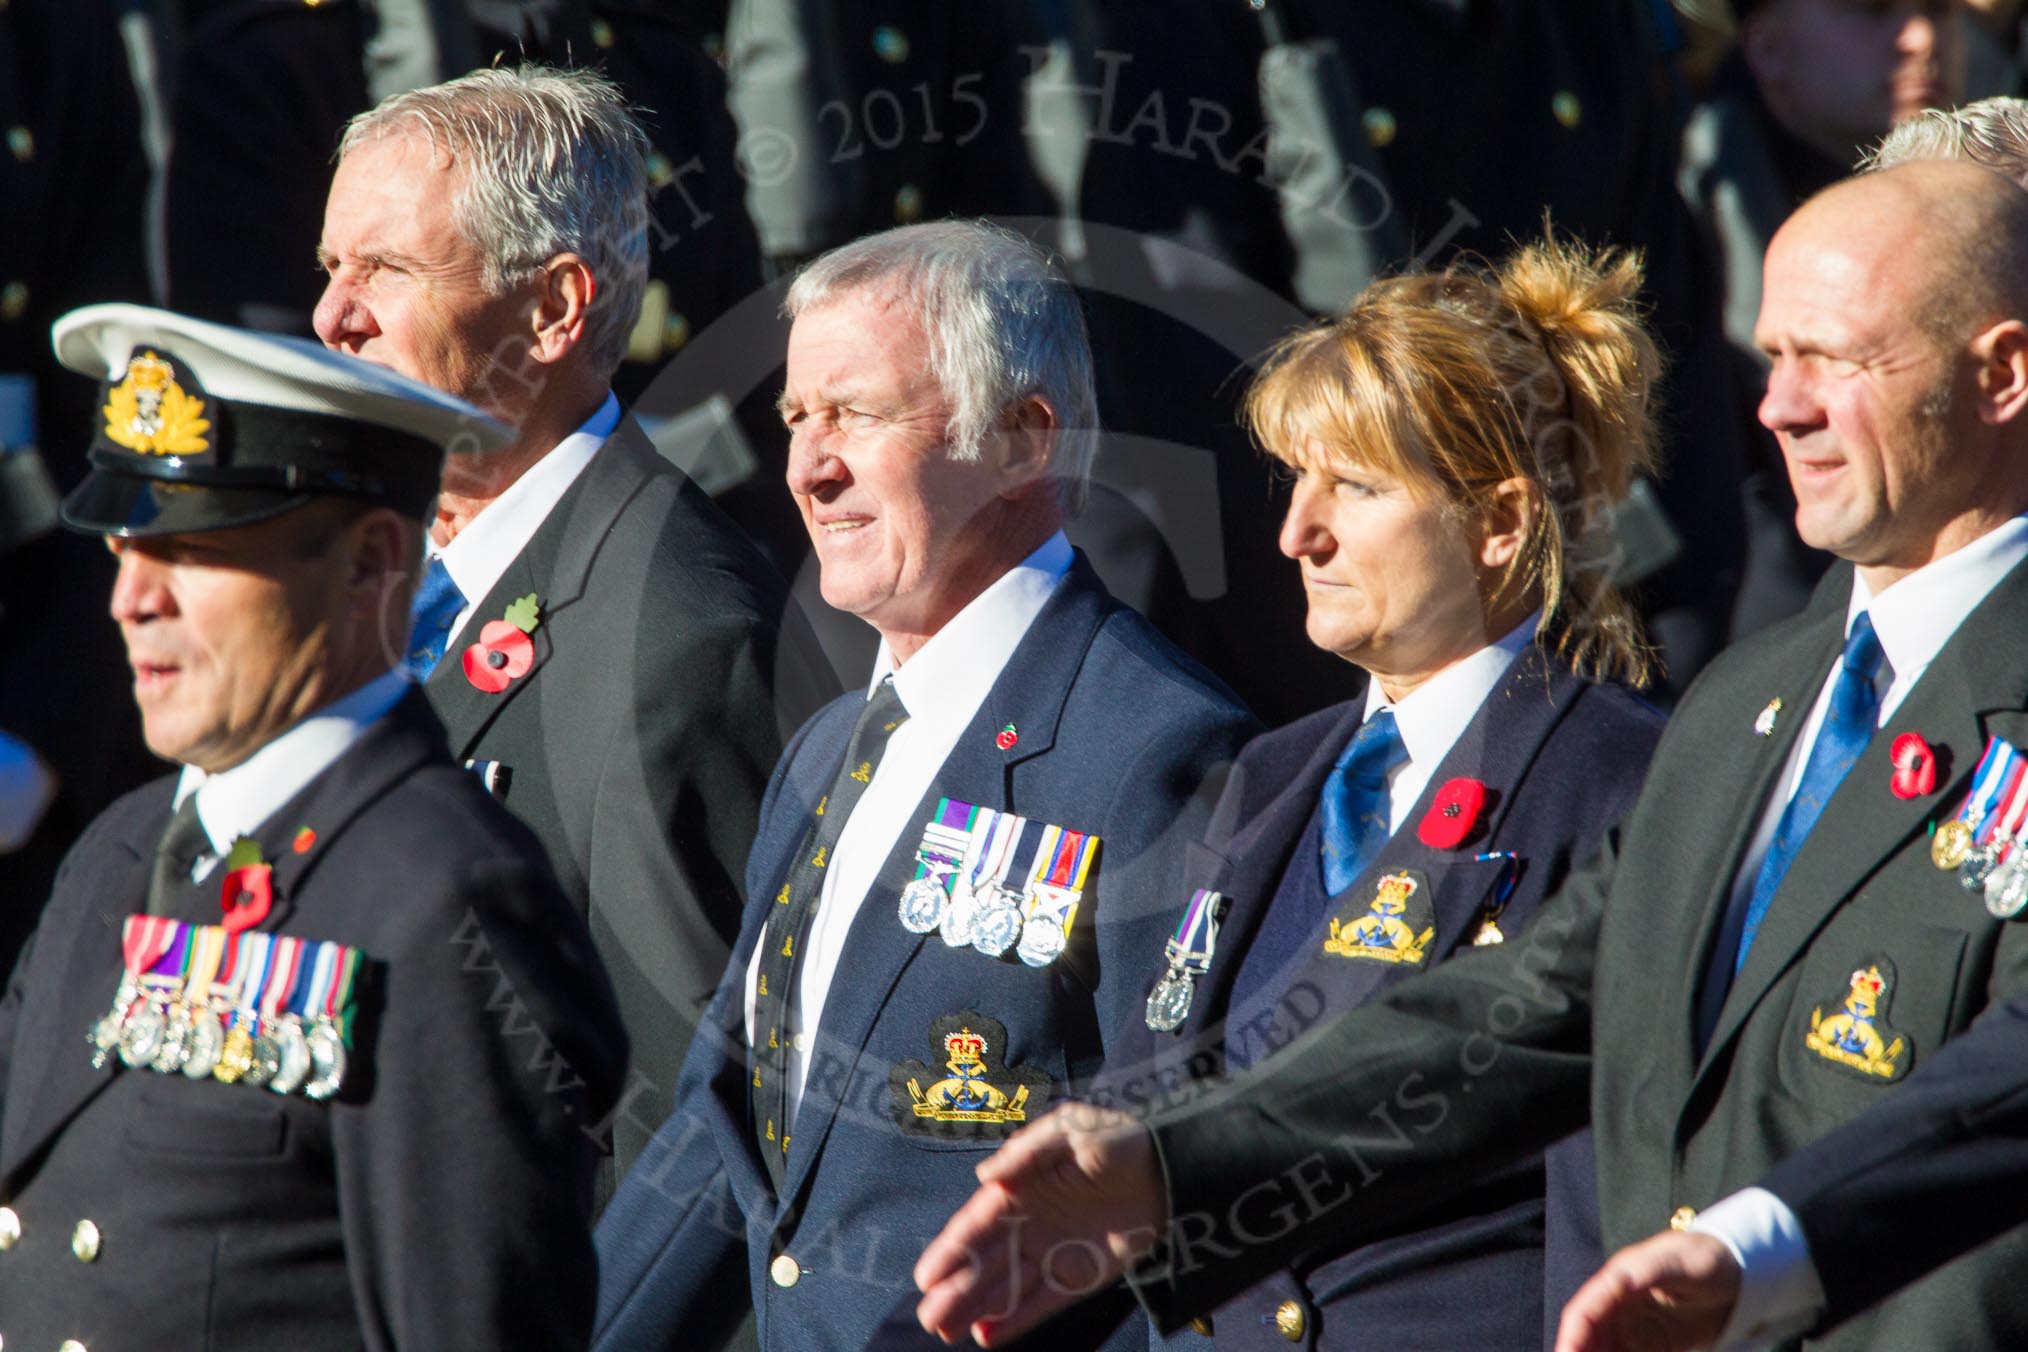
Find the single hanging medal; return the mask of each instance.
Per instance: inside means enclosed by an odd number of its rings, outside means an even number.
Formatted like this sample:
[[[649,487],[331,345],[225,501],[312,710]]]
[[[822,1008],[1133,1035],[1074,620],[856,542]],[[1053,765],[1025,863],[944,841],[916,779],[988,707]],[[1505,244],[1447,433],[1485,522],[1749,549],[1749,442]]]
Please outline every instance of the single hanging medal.
[[[1022,933],[1021,893],[1008,888],[1006,881],[1019,854],[1022,839],[1030,834],[1028,819],[1013,815],[1005,833],[1006,844],[990,876],[975,892],[979,905],[974,927],[973,947],[986,956],[998,958],[1014,948]]]
[[[966,854],[972,820],[978,809],[946,797],[939,800],[934,819],[926,825],[917,853],[917,875],[902,892],[897,912],[904,929],[921,936],[938,929],[949,904],[948,887]]]
[[[1038,859],[1048,859],[1048,867],[1033,880],[1026,904],[1022,937],[1016,953],[1025,964],[1039,968],[1054,962],[1063,952],[1097,853],[1100,837],[1060,827],[1049,828],[1054,834],[1038,851]]]
[[[1158,1032],[1174,1032],[1186,1021],[1193,1001],[1195,980],[1207,971],[1215,951],[1219,926],[1228,902],[1219,892],[1197,889],[1164,952],[1170,967],[1156,984],[1146,1002],[1145,1020],[1149,1028]]]
[[[188,1053],[178,1069],[191,1080],[212,1076],[223,1048],[224,1032],[219,1014],[213,1007],[212,1000],[218,985],[230,979],[227,969],[230,955],[236,954],[238,938],[220,926],[207,926],[202,933],[202,947],[192,969],[191,978],[185,989],[185,1002],[190,1014],[192,1031]]]
[[[166,988],[167,1003],[163,1033],[149,1064],[156,1072],[166,1074],[178,1073],[188,1057],[195,1027],[188,1004],[188,979],[203,939],[205,927],[184,925],[182,934],[165,959],[165,973],[173,973],[173,984]]]
[[[244,1077],[253,1064],[254,1026],[258,1021],[258,1004],[272,961],[276,936],[266,932],[248,931],[240,935],[240,970],[229,1027],[225,1034],[220,1056],[213,1073],[215,1078],[224,1083],[236,1083]]]
[[[1998,796],[1991,820],[1991,829],[1982,833],[1984,838],[1975,845],[1957,871],[1960,883],[1968,892],[1985,893],[1990,880],[2018,841],[2028,816],[2028,758],[2017,757]]]
[[[294,987],[299,974],[304,941],[293,937],[277,935],[270,967],[271,974],[261,1001],[258,1021],[255,1028],[250,1062],[241,1077],[241,1082],[256,1087],[263,1087],[279,1073],[281,1068],[281,1050],[278,1038],[281,1030],[281,1014],[286,996]]]
[[[1971,791],[1956,816],[1940,824],[1931,841],[1931,860],[1940,870],[1953,871],[1963,867],[1976,846],[1980,829],[1992,814],[1994,806],[2020,757],[2018,752],[2001,738],[1991,738],[1975,772]]]
[[[336,944],[305,940],[299,962],[300,972],[294,987],[285,995],[279,1024],[274,1033],[277,1049],[277,1068],[266,1087],[275,1093],[285,1095],[296,1091],[309,1076],[312,1068],[304,1021],[307,1014],[317,1007],[320,983],[327,983],[336,970]]]
[[[1002,812],[981,807],[976,812],[965,858],[948,906],[938,929],[945,944],[954,948],[969,947],[973,940],[980,901],[976,891],[991,875],[996,864],[995,851],[1005,843],[1007,832]]]
[[[346,946],[343,951],[337,972],[307,1039],[311,1062],[311,1074],[302,1091],[306,1096],[317,1101],[327,1100],[337,1093],[345,1075],[352,1010],[352,989],[362,959],[358,950]]]

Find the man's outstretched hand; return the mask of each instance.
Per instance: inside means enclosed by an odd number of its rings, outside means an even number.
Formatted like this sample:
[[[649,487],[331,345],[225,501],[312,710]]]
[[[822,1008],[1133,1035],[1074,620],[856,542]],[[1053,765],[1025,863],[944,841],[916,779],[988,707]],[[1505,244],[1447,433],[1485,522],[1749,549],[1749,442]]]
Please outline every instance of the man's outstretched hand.
[[[1135,1117],[1072,1102],[1015,1134],[975,1170],[981,1186],[922,1253],[913,1274],[924,1295],[916,1311],[923,1328],[951,1343],[970,1336],[982,1347],[1002,1346],[1053,1315],[1116,1281],[1132,1261],[1150,1251],[1167,1222],[1166,1199],[1151,1136]]]
[[[1563,1311],[1555,1352],[1686,1352],[1711,1346],[1724,1330],[1740,1293],[1741,1271],[1729,1248],[1717,1238],[1701,1233],[1668,1231],[1619,1251],[1577,1291]]]

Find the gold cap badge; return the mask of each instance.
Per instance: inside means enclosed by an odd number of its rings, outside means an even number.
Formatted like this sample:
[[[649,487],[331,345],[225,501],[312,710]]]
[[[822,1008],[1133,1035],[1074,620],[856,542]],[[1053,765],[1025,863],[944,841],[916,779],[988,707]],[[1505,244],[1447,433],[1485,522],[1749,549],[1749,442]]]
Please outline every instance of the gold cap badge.
[[[103,411],[106,436],[114,443],[141,454],[179,456],[202,454],[211,449],[207,434],[212,424],[205,418],[203,400],[186,392],[176,381],[174,368],[151,351],[143,350],[130,358],[124,379],[110,390]]]

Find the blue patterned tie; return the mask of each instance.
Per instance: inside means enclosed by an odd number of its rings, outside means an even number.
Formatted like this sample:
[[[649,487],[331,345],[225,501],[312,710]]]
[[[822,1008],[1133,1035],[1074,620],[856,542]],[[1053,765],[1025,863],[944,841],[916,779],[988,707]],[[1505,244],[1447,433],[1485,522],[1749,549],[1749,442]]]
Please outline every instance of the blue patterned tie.
[[[411,678],[419,684],[425,681],[443,657],[449,641],[451,625],[467,601],[438,555],[429,559],[413,599],[411,633],[404,665]]]
[[[1389,834],[1388,773],[1408,758],[1391,709],[1380,709],[1358,729],[1324,786],[1321,799],[1323,872],[1327,891],[1334,896],[1344,891],[1359,877]]]
[[[1773,897],[1795,857],[1840,782],[1865,749],[1877,728],[1880,701],[1876,683],[1884,655],[1868,614],[1862,611],[1852,624],[1827,713],[1818,733],[1796,792],[1784,810],[1752,891],[1733,964],[1734,975],[1742,966]]]

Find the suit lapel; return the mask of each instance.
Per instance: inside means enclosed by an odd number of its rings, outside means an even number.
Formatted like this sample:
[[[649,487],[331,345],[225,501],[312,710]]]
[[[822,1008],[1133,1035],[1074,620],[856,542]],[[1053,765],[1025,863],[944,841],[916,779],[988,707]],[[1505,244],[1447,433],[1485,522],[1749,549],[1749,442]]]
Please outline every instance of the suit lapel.
[[[1839,786],[1795,856],[1724,1005],[1712,1039],[1713,1052],[1737,1032],[1756,1005],[1846,899],[1948,804],[1961,800],[1983,748],[1982,715],[2022,708],[2024,691],[2022,671],[2028,668],[2028,633],[2019,620],[2028,610],[2028,567],[2018,567],[1962,623],[1885,726],[1880,728]],[[1889,790],[1894,739],[1915,731],[1948,759],[1950,780],[1935,793],[1904,801]]]
[[[894,901],[915,870],[915,826],[928,819],[941,796],[999,810],[1023,811],[1016,790],[1016,766],[1048,753],[1054,746],[1064,704],[1097,629],[1112,603],[1082,555],[1028,630],[911,817],[911,828],[897,839],[850,927],[840,966],[852,979],[832,982],[819,1021],[819,1051],[840,1057],[846,1064],[837,1084],[850,1086],[877,1019],[916,955],[932,937],[911,934],[898,923]],[[794,1128],[807,1147],[791,1150],[783,1196],[797,1198],[822,1150],[841,1106],[833,1095],[816,1096],[806,1089]],[[1014,747],[1000,748],[996,734],[1011,723],[1019,732]]]
[[[528,689],[552,653],[552,622],[588,600],[583,589],[590,567],[619,513],[647,481],[651,466],[638,440],[640,433],[629,415],[620,424],[548,514],[493,588],[474,606],[472,616],[424,686],[446,729],[453,758],[462,764],[500,712]],[[538,596],[541,622],[531,637],[534,649],[532,667],[498,694],[481,691],[466,678],[461,660],[464,648],[476,642],[485,623],[503,618],[509,605],[531,593]]]
[[[1733,683],[1742,696],[1720,732],[1720,745],[1698,749],[1705,759],[1698,767],[1699,788],[1709,785],[1714,866],[1706,878],[1699,903],[1673,916],[1674,931],[1653,936],[1658,949],[1692,956],[1674,968],[1679,984],[1672,1005],[1679,1023],[1669,1046],[1685,1079],[1697,1068],[1697,1015],[1704,973],[1712,960],[1712,945],[1719,942],[1741,860],[1782,777],[1831,666],[1839,655],[1845,603],[1813,604],[1806,620]],[[1835,566],[1818,593],[1819,601],[1849,594],[1849,570]],[[1776,698],[1781,705],[1768,736],[1758,736],[1754,722]],[[1686,805],[1678,819],[1682,829],[1704,832],[1708,823]],[[1716,1033],[1706,1048],[1705,1065],[1723,1036]],[[1718,1029],[1727,1026],[1723,1012]]]

